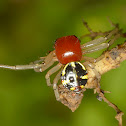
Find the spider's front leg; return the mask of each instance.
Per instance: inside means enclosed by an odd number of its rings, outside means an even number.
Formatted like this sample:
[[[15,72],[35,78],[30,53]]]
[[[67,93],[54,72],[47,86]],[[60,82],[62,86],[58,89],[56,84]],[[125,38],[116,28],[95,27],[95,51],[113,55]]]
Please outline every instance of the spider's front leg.
[[[35,68],[34,70],[37,72],[42,72],[49,68],[50,67],[54,64],[54,62],[58,61],[58,60],[55,54],[55,50],[51,52],[45,57],[41,57],[40,61],[41,59],[45,59],[44,60],[42,64],[41,68]],[[57,72],[61,67],[62,65],[63,64],[59,63],[57,65],[50,69],[47,73],[45,77],[46,78],[47,86],[52,86],[51,82],[50,81],[50,77],[53,73]],[[60,73],[58,73],[54,80],[53,85],[53,87],[57,101],[59,99],[58,96],[59,98],[58,94],[58,90],[57,85],[58,81],[60,78]],[[33,62],[35,63],[39,63],[39,59],[38,61]]]
[[[41,72],[45,70],[51,66],[51,64],[52,66],[54,62],[59,60],[55,57],[55,50],[53,51],[50,53],[48,53],[50,54],[45,57],[41,57],[40,60],[35,61],[27,65],[17,65],[13,66],[0,64],[0,68],[2,68],[14,70],[24,70],[33,69],[37,72]]]
[[[16,66],[4,65],[0,64],[0,68],[2,68],[14,70],[22,70],[35,69],[40,69],[42,66],[42,64],[36,64],[22,65],[14,65]]]
[[[54,64],[54,62],[58,61],[58,59],[56,58],[56,56],[55,56],[55,50],[49,53],[46,57],[40,57],[40,60],[32,62],[33,65],[35,63],[35,64],[42,64],[41,68],[34,69],[36,72],[42,72],[49,68],[51,66]],[[41,63],[39,61],[43,60]],[[44,59],[44,60],[43,59]]]

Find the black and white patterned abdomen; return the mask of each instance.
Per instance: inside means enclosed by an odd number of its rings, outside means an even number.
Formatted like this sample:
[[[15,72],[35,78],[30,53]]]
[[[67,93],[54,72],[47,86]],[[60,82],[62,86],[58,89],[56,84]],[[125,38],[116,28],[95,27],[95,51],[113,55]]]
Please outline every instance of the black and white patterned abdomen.
[[[65,87],[71,90],[73,90],[77,92],[78,92],[86,85],[88,77],[86,68],[79,62],[71,62],[67,64],[66,64],[61,73],[61,77],[62,83]]]

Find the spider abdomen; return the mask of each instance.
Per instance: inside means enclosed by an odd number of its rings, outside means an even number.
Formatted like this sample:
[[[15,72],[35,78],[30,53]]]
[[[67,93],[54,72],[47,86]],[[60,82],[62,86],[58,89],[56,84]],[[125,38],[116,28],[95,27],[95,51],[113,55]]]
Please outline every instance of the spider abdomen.
[[[67,64],[66,64],[61,73],[61,77],[62,83],[65,87],[76,92],[77,93],[79,93],[82,88],[84,88],[87,82],[88,77],[86,68],[79,62],[71,62]]]
[[[76,36],[72,35],[70,36],[65,36],[60,38],[56,40],[55,45],[55,47],[56,55],[60,63],[65,64],[69,63],[70,62],[76,61],[80,61],[82,57],[82,52],[80,44],[80,41]]]

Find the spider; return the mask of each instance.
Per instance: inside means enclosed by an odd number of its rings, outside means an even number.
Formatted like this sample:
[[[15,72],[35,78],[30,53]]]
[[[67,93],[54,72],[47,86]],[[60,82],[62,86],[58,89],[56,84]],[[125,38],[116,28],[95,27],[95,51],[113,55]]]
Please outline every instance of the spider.
[[[51,52],[46,56],[44,57],[40,57],[40,60],[35,61],[31,63],[28,65],[18,65],[14,66],[4,65],[0,65],[1,68],[5,68],[15,70],[20,70],[33,69],[37,72],[43,72],[54,64],[54,62],[58,62],[58,64],[50,69],[45,76],[46,80],[48,86],[53,86],[54,91],[56,99],[59,101],[61,101],[60,100],[57,83],[61,79],[62,84],[67,88],[70,90],[74,91],[76,93],[80,93],[80,92],[86,85],[88,77],[88,73],[85,67],[81,61],[86,60],[90,60],[90,58],[82,55],[89,53],[90,53],[107,48],[111,45],[112,45],[115,40],[120,36],[118,34],[119,30],[117,24],[116,27],[112,30],[109,32],[104,33],[105,37],[100,37],[96,39],[90,41],[86,43],[81,45],[80,43],[81,43],[79,39],[74,35],[65,36],[60,38],[56,39],[55,44],[54,43],[55,50]],[[84,24],[90,33],[91,37],[94,38],[100,34],[95,34],[98,32],[92,32],[92,30],[90,29],[85,21],[83,21]],[[53,81],[53,84],[51,84],[50,80],[50,76],[57,71],[59,71]],[[110,41],[106,42],[106,41],[110,39],[112,39]]]
[[[114,104],[109,101],[104,95],[104,93],[108,93],[110,92],[101,90],[100,85],[101,74],[95,69],[95,63],[100,60],[99,58],[95,59],[84,56],[84,54],[91,53],[99,50],[106,49],[113,44],[115,40],[119,38],[120,36],[125,37],[126,37],[126,33],[122,33],[122,29],[119,29],[119,28],[118,24],[114,24],[109,20],[111,24],[115,27],[114,29],[106,32],[93,32],[85,21],[83,19],[83,23],[90,33],[82,36],[79,38],[90,37],[92,40],[86,43],[81,45],[80,43],[81,43],[79,39],[74,35],[65,36],[60,38],[56,39],[54,46],[55,50],[51,52],[46,56],[44,57],[40,57],[40,59],[33,62],[27,65],[18,65],[14,66],[6,65],[0,65],[0,68],[5,68],[15,70],[20,70],[33,69],[37,72],[42,72],[46,70],[52,66],[55,62],[58,62],[57,65],[52,67],[47,73],[45,77],[48,86],[53,86],[55,96],[57,101],[59,101],[68,107],[73,111],[75,111],[78,106],[81,102],[81,100],[83,96],[83,92],[87,89],[94,89],[94,93],[98,93],[97,99],[100,101],[103,99],[110,106],[116,110],[117,114],[115,117],[118,121],[119,122],[119,126],[122,126],[122,116],[124,113]],[[51,84],[50,77],[53,73],[58,72],[53,81],[53,84]],[[57,86],[59,79],[61,79],[61,83],[62,85]],[[105,36],[103,37],[95,38],[98,36]],[[93,73],[93,78],[91,75],[92,71]],[[106,57],[107,59],[110,57]],[[116,57],[115,54],[114,57]],[[85,62],[82,61],[87,61]]]

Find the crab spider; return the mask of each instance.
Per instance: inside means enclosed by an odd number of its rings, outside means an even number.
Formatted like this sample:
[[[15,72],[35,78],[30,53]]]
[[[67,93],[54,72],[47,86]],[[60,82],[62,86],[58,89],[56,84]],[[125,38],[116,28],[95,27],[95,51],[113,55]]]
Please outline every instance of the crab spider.
[[[67,36],[62,37],[57,39],[55,43],[55,50],[51,52],[46,56],[44,57],[40,57],[40,60],[35,61],[31,63],[28,65],[18,65],[14,66],[4,65],[0,65],[0,68],[5,68],[15,70],[20,70],[33,69],[37,72],[43,72],[54,64],[54,62],[58,62],[58,64],[50,69],[45,76],[48,87],[53,85],[54,92],[57,100],[59,101],[60,100],[58,90],[57,84],[60,79],[62,80],[62,84],[67,88],[71,90],[73,90],[78,93],[86,84],[88,77],[86,68],[83,66],[83,62],[82,65],[79,61],[89,59],[85,57],[84,54],[90,53],[103,49],[107,48],[111,45],[112,45],[115,40],[120,37],[119,31],[120,31],[117,25],[115,25],[115,28],[111,31],[109,33],[107,32],[105,33],[105,37],[100,37],[96,39],[90,41],[84,44],[80,45],[80,41],[77,37],[73,35]],[[51,84],[50,80],[50,76],[57,71],[59,71],[53,81],[53,84]],[[93,33],[86,23],[84,21],[84,24],[88,30],[91,34]],[[62,72],[58,70],[62,69]],[[109,40],[109,42],[105,42],[108,40]],[[69,74],[71,76],[68,78]]]

